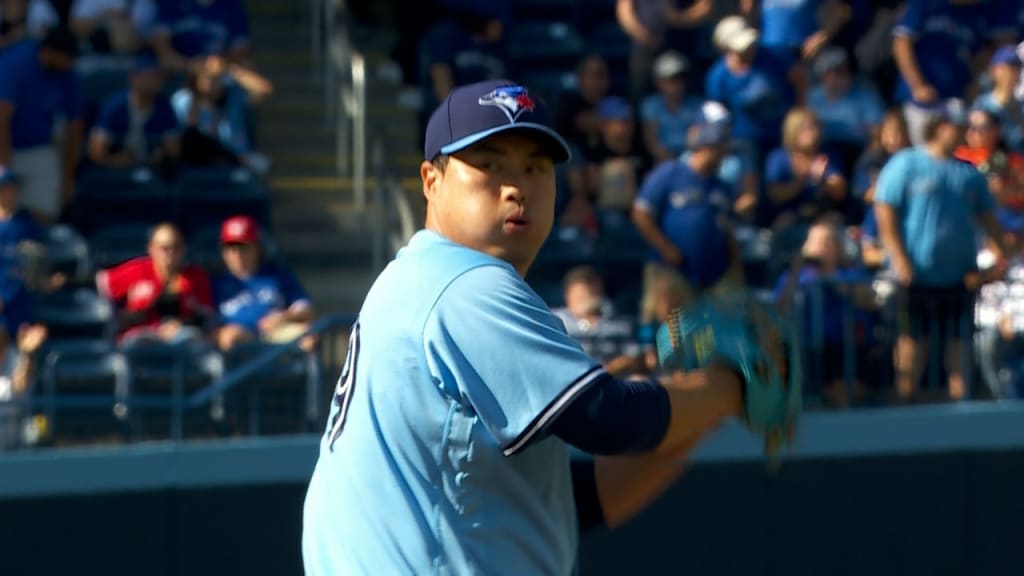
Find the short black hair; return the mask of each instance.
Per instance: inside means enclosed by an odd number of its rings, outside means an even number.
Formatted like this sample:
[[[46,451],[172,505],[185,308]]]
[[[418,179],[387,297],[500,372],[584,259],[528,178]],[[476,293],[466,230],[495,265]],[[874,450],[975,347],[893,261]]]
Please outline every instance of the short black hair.
[[[55,51],[69,56],[73,58],[77,56],[79,52],[79,41],[69,27],[62,25],[53,28],[48,31],[41,42],[41,47]]]
[[[446,154],[440,154],[434,158],[431,163],[435,169],[443,173],[444,173],[447,167],[449,160],[450,156]]]

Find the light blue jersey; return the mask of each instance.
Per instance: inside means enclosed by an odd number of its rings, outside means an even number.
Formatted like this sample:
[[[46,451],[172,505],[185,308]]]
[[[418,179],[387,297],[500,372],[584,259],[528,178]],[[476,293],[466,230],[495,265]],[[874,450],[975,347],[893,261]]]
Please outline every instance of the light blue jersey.
[[[934,158],[923,148],[909,148],[896,153],[881,170],[876,185],[875,202],[889,204],[895,209],[905,248],[914,268],[914,283],[925,286],[944,287],[962,285],[964,275],[976,268],[977,244],[975,223],[978,216],[994,209],[995,204],[984,177],[970,164],[953,158],[942,160]]]
[[[508,263],[454,243],[433,232],[420,231],[382,273],[368,293],[350,340],[349,355],[339,383],[304,506],[303,556],[307,575],[462,574],[569,575],[574,567],[578,537],[568,449],[559,438],[545,435],[545,427],[566,405],[605,372],[567,334],[562,323]]]

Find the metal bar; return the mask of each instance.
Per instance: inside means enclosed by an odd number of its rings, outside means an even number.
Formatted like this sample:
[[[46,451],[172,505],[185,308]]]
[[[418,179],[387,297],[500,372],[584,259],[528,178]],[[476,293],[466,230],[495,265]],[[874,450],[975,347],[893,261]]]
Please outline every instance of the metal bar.
[[[385,207],[384,197],[386,193],[384,189],[385,183],[383,146],[380,138],[376,138],[373,143],[372,159],[374,168],[375,184],[373,188],[373,202],[374,206],[373,219],[372,263],[374,274],[383,269],[383,250],[387,235],[387,227],[385,223]]]
[[[366,176],[367,160],[366,156],[367,140],[366,125],[367,117],[365,59],[361,53],[357,52],[352,55],[352,65],[351,69],[354,99],[353,122],[353,170],[354,202],[356,210],[361,211],[366,208]]]

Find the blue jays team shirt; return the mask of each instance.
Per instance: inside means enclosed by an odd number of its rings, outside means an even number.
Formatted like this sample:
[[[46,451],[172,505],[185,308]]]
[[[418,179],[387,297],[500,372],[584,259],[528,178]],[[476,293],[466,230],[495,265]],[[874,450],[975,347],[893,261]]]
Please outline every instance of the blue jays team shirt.
[[[341,574],[571,574],[574,564],[578,538],[568,448],[560,439],[542,434],[546,424],[604,372],[566,332],[562,323],[508,263],[457,244],[432,231],[419,231],[380,275],[368,293],[350,337],[349,356],[339,382],[304,507],[303,558],[309,576]]]
[[[875,202],[887,204],[895,209],[905,248],[914,268],[914,283],[925,286],[948,287],[962,284],[964,275],[976,268],[977,249],[975,220],[979,215],[994,210],[995,204],[985,179],[971,164],[955,159],[940,160],[933,157],[924,148],[910,148],[896,153],[881,170],[876,185]]]
[[[807,106],[814,112],[821,124],[822,138],[825,142],[863,144],[870,138],[872,129],[881,123],[885,110],[884,104],[877,92],[872,88],[858,81],[854,83],[848,91],[835,99],[829,99],[823,87],[819,85],[812,88],[807,95]]]
[[[215,0],[207,5],[196,0],[166,0],[159,3],[157,15],[157,22],[153,29],[154,34],[165,33],[170,34],[173,49],[186,58],[190,58],[224,53],[236,48],[249,45],[249,26],[247,13],[241,0]]]
[[[263,265],[256,274],[249,278],[241,279],[227,272],[216,276],[213,285],[214,296],[221,319],[226,323],[240,325],[255,333],[259,333],[259,320],[271,312],[284,310],[294,305],[309,302],[308,296],[295,276],[280,266],[268,263]]]
[[[100,110],[95,124],[91,130],[104,136],[114,151],[129,149],[135,151],[137,156],[144,157],[162,145],[168,137],[175,135],[178,131],[178,122],[168,97],[164,95],[157,96],[148,111],[144,112],[135,109],[131,102],[131,91],[125,90],[107,97]]]
[[[26,290],[23,263],[18,251],[19,245],[26,241],[43,242],[43,232],[28,211],[17,211],[10,219],[0,219],[0,301],[2,308],[0,315],[9,336],[16,336],[19,325],[29,322],[32,310],[32,299],[30,293]]]
[[[636,205],[654,218],[662,232],[683,254],[682,272],[689,282],[700,288],[710,287],[725,274],[730,264],[728,216],[732,202],[728,185],[714,176],[703,176],[696,173],[687,162],[672,161],[663,163],[653,170],[643,184],[637,196]],[[652,249],[648,258],[660,262],[660,255]]]
[[[57,72],[48,70],[41,65],[38,58],[39,44],[36,40],[26,39],[5,48],[0,53],[0,100],[12,104],[15,110],[11,123],[11,143],[14,151],[52,145],[55,118],[62,115],[69,121],[82,117],[77,78],[73,72]]]

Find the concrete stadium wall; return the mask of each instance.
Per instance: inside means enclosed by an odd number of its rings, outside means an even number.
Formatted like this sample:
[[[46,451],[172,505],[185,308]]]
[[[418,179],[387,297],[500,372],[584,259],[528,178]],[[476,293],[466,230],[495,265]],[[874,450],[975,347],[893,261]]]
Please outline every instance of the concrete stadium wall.
[[[711,574],[755,576],[840,575],[1018,575],[1024,573],[1024,409],[1019,405],[976,407],[968,406],[809,416],[794,451],[776,474],[770,474],[748,434],[732,425],[698,449],[692,470],[656,504],[619,530],[588,533],[581,542],[581,575]],[[186,445],[139,446],[0,456],[0,575],[84,574],[173,576],[302,574],[299,541],[305,483],[316,455],[316,438],[300,437]]]

